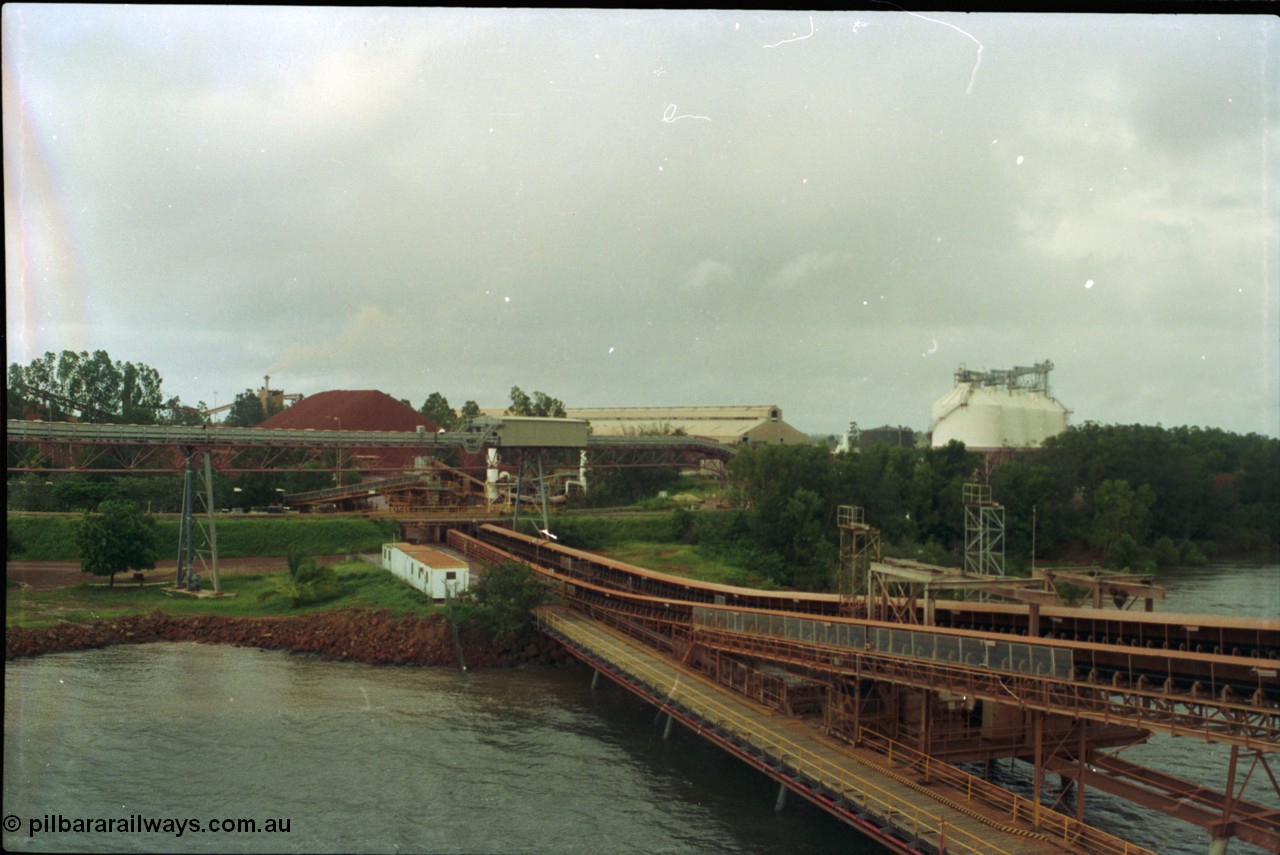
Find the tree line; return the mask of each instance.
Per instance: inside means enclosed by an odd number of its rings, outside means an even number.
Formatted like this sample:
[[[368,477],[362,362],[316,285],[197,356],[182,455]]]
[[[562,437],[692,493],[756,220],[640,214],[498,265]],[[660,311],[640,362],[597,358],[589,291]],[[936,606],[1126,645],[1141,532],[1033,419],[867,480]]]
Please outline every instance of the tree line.
[[[944,448],[908,448],[878,444],[860,452],[833,453],[826,445],[744,447],[729,465],[731,494],[738,509],[719,523],[681,529],[713,549],[746,556],[758,571],[779,583],[821,588],[832,578],[840,546],[836,518],[839,505],[860,505],[890,551],[939,564],[960,564],[963,556],[965,483],[985,481],[1005,511],[1005,561],[1015,569],[1037,559],[1067,555],[1092,558],[1110,567],[1140,569],[1159,563],[1186,563],[1280,544],[1280,440],[1255,434],[1242,435],[1212,428],[1084,423],[1046,441],[1041,449],[1017,454],[987,472],[982,457],[954,442]],[[48,354],[26,366],[10,365],[6,393],[10,416],[143,423],[200,422],[204,405],[191,409],[162,394],[159,374],[148,366],[112,361],[106,352]],[[181,494],[178,477],[28,476],[8,479],[9,507],[30,510],[94,510],[103,500],[125,500],[157,512],[175,510]],[[235,494],[238,506],[269,505],[283,492],[299,492],[332,484],[331,473],[216,475],[218,495]],[[596,474],[587,502],[595,505],[632,503],[669,487],[677,476],[667,468],[645,468]],[[564,417],[564,402],[538,390],[530,394],[513,385],[507,414]],[[417,410],[447,430],[482,413],[471,399],[458,412],[436,391]],[[230,408],[226,423],[252,427],[270,416],[256,394],[246,389]]]
[[[202,419],[203,402],[196,407],[184,406],[177,396],[166,398],[161,389],[162,381],[158,372],[146,364],[115,361],[103,350],[93,352],[64,350],[59,354],[48,352],[28,365],[10,364],[7,371],[6,407],[9,418],[37,418],[54,421],[76,420],[95,423],[154,424],[200,424]]]
[[[1255,434],[1241,435],[1216,429],[1085,423],[1046,441],[1041,449],[1015,455],[988,472],[992,499],[1004,507],[1006,564],[1013,572],[1030,564],[1033,546],[1037,560],[1066,557],[1090,559],[1112,569],[1148,570],[1158,564],[1199,563],[1216,555],[1275,548],[1280,542],[1280,440]],[[867,522],[880,530],[887,553],[947,565],[964,563],[964,484],[984,481],[983,457],[954,442],[943,448],[905,448],[879,444],[859,453],[832,454],[817,446],[757,446],[744,448],[729,464],[730,488],[740,509],[735,524],[742,543],[754,548],[753,562],[778,583],[822,589],[833,577],[839,553],[838,507],[842,505],[862,506]]]
[[[534,391],[531,396],[516,385],[510,389],[510,406],[504,410],[507,415],[565,418],[565,407],[562,401],[541,391]],[[481,417],[482,411],[474,400],[467,400],[460,411],[453,409],[445,396],[438,392],[432,392],[417,411],[446,430],[452,430],[467,420]]]

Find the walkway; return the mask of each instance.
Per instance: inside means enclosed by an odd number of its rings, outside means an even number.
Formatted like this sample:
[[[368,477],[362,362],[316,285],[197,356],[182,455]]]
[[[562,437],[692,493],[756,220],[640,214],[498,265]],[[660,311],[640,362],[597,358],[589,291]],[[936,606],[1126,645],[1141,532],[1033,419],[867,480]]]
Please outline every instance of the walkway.
[[[1079,824],[1045,810],[1040,831],[1019,820],[989,816],[980,802],[963,803],[964,795],[933,793],[912,773],[896,773],[880,758],[878,763],[854,749],[830,740],[804,721],[774,713],[665,658],[638,642],[560,607],[539,608],[539,625],[587,662],[659,706],[699,733],[892,849],[902,852],[914,851],[1019,855],[1023,853],[1107,852],[1119,855],[1152,855],[1147,850]]]

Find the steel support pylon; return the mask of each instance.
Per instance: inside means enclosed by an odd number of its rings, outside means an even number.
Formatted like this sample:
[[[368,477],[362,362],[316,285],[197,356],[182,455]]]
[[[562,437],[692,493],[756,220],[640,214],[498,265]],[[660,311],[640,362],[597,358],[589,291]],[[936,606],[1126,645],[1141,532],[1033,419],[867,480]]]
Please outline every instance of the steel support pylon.
[[[965,571],[985,575],[1004,576],[1005,519],[1003,506],[992,500],[990,486],[983,484],[965,484],[963,488],[963,500],[965,511]]]
[[[546,480],[543,470],[543,449],[537,449],[533,455],[533,465],[535,473],[531,477],[536,483],[541,515],[541,527],[534,523],[536,530],[545,538],[549,536],[549,517]],[[515,500],[511,530],[518,531],[520,518],[520,500],[530,463],[529,458],[524,449],[521,449],[515,488]]]
[[[869,604],[870,568],[872,562],[880,560],[880,537],[878,529],[866,524],[864,509],[859,506],[839,506],[837,522],[840,533],[840,552],[837,583],[842,613],[851,616],[858,614],[860,598],[866,590]]]
[[[184,488],[175,587],[193,591],[200,588],[200,575],[194,571],[197,558],[203,567],[211,572],[214,593],[221,593],[218,566],[216,523],[216,507],[214,503],[211,456],[208,451],[203,452],[202,490],[197,487],[194,462],[198,452],[191,448],[185,448]],[[205,513],[205,525],[198,520],[194,508],[197,494],[201,497]]]

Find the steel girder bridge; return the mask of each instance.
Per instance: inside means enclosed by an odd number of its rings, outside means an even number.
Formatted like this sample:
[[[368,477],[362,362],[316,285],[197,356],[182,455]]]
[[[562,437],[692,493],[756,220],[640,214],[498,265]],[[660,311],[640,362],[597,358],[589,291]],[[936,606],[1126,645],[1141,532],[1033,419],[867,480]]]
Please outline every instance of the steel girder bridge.
[[[831,736],[887,751],[926,776],[950,763],[1011,757],[1031,763],[1036,805],[1047,773],[1058,774],[1062,783],[1055,809],[1075,790],[1075,820],[1083,823],[1085,788],[1101,789],[1207,830],[1211,853],[1223,853],[1232,836],[1280,852],[1280,768],[1280,620],[1037,606],[1034,621],[1030,605],[936,601],[932,622],[874,619],[847,615],[847,597],[739,588],[662,574],[487,524],[473,537],[451,531],[450,544],[481,561],[523,561],[554,586],[563,604],[784,713],[808,713]],[[1129,762],[1110,750],[1145,741],[1153,731],[1220,744],[1229,751],[1225,792]],[[1250,782],[1262,796],[1244,798]]]
[[[586,421],[513,417],[475,419],[448,433],[242,428],[213,425],[177,426],[79,423],[14,420],[6,421],[6,463],[9,474],[69,472],[83,474],[182,474],[184,479],[176,587],[199,590],[198,561],[212,577],[214,593],[220,593],[213,474],[346,472],[351,467],[382,478],[290,497],[334,506],[366,500],[372,494],[415,491],[439,497],[441,473],[446,473],[466,500],[474,499],[473,487],[486,507],[497,495],[497,485],[481,478],[487,474],[495,479],[500,469],[515,476],[506,496],[513,498],[516,518],[522,501],[541,511],[543,530],[547,528],[547,486],[551,470],[668,466],[703,469],[723,476],[725,463],[735,452],[731,446],[695,437],[647,436],[599,437],[590,435]],[[457,503],[440,509],[455,512],[465,506]],[[452,458],[447,466],[440,457]]]
[[[192,452],[208,456],[213,470],[224,473],[337,471],[336,452],[359,458],[362,472],[403,472],[406,456],[429,456],[454,451],[476,456],[490,449],[540,450],[538,446],[505,443],[500,420],[480,420],[448,433],[237,428],[213,425],[175,426],[99,424],[8,420],[5,427],[8,472],[52,472],[158,474],[182,471]],[[585,450],[596,467],[695,466],[705,460],[724,462],[735,454],[733,447],[701,438],[661,436],[608,437],[588,435],[580,448],[553,447],[558,451]],[[485,460],[479,460],[470,468],[485,469]]]

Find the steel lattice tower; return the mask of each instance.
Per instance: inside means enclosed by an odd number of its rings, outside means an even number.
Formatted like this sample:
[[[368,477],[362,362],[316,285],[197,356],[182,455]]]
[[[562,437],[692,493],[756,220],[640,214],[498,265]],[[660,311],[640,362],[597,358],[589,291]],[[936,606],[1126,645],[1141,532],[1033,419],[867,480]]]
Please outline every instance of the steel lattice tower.
[[[991,486],[983,484],[965,484],[963,488],[963,500],[965,511],[965,572],[1001,576],[1005,576],[1004,559],[1005,529],[1004,507],[991,499]]]
[[[840,554],[837,584],[841,605],[841,613],[854,616],[858,610],[858,600],[869,584],[871,562],[880,560],[880,537],[878,529],[865,524],[864,508],[857,506],[838,506],[838,525],[840,532]]]

